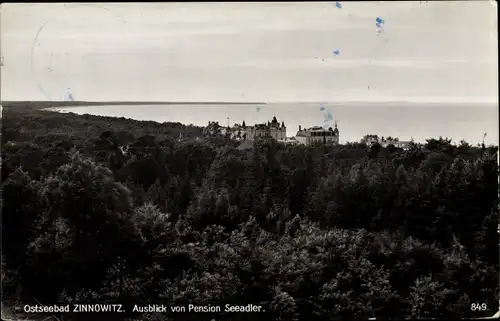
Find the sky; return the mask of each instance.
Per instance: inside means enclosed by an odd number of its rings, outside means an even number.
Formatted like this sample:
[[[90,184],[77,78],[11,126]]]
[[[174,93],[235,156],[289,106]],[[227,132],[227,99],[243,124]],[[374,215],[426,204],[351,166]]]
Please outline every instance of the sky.
[[[342,8],[336,8],[335,2],[223,3],[84,3],[1,4],[0,21],[0,45],[3,61],[1,69],[1,100],[63,100],[69,90],[75,100],[98,101],[140,101],[327,102],[372,101],[443,102],[498,102],[498,46],[496,1],[410,1],[382,2],[341,2]],[[384,30],[380,35],[374,21],[378,17],[385,19]]]

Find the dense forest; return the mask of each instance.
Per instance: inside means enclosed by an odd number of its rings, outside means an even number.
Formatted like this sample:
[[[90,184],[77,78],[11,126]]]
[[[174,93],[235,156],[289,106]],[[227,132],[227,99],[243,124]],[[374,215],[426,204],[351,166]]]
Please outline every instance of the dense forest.
[[[86,115],[64,114],[27,108],[4,107],[2,123],[2,270],[3,300],[13,306],[26,304],[101,303],[187,305],[261,305],[266,311],[261,313],[149,313],[133,315],[129,313],[69,315],[65,320],[319,320],[383,318],[470,317],[490,316],[498,311],[499,291],[498,180],[497,147],[472,146],[462,141],[458,146],[443,138],[428,139],[425,144],[412,144],[409,149],[352,143],[336,146],[289,146],[270,140],[258,140],[246,148],[239,148],[238,142],[219,135],[205,136],[202,128],[174,123],[160,123]],[[471,309],[471,304],[484,304],[487,311]]]

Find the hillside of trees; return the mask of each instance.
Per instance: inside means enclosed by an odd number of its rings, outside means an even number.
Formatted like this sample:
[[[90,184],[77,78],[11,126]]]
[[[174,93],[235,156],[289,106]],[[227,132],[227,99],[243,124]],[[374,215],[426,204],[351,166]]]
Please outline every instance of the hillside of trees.
[[[289,146],[268,140],[256,141],[251,149],[239,150],[237,142],[221,136],[204,137],[202,128],[174,123],[159,123],[87,115],[63,114],[32,109],[6,107],[2,112],[2,280],[4,304],[62,304],[66,302],[185,305],[254,304],[264,306],[265,313],[176,314],[166,313],[134,315],[130,313],[100,314],[73,314],[64,320],[322,320],[382,318],[471,317],[490,316],[498,311],[499,291],[498,178],[497,147],[475,147],[463,142],[458,146],[443,138],[430,139],[424,144],[412,144],[408,150],[355,143],[337,146]],[[472,311],[472,303],[486,304],[487,311]]]

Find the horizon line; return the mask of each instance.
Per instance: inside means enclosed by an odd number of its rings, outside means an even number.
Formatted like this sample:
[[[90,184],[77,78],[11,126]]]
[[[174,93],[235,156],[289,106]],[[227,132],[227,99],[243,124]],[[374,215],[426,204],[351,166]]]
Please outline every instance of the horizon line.
[[[313,101],[279,101],[257,102],[213,101],[138,101],[132,100],[128,101],[110,100],[105,101],[89,100],[81,100],[69,101],[57,100],[53,101],[49,100],[0,100],[0,103],[28,103],[32,104],[37,103],[47,104],[51,103],[58,104],[66,104],[70,105],[75,104],[112,104],[116,105],[123,104],[133,104],[137,105],[142,104],[144,105],[153,104],[157,105],[162,104],[213,104],[253,105],[257,104],[261,105],[272,104],[351,104],[394,104],[398,103],[413,104],[489,104],[491,105],[500,103],[497,101],[418,101],[394,100],[361,100]]]

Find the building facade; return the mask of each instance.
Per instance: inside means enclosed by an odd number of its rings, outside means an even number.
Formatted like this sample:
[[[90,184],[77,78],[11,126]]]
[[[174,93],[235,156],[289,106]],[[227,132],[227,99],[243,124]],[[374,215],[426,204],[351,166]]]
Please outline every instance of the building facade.
[[[242,124],[235,123],[232,127],[223,127],[219,126],[218,122],[210,122],[205,131],[211,134],[215,134],[230,135],[231,139],[242,140],[247,140],[252,141],[261,138],[271,138],[278,141],[286,141],[286,127],[283,121],[279,123],[275,116],[272,121],[252,126],[247,126],[244,120]]]
[[[398,148],[401,148],[406,150],[409,149],[411,141],[403,141],[395,140],[393,141],[387,141],[382,144],[383,147],[388,147],[389,145],[393,145]]]
[[[273,117],[272,121],[267,123],[257,124],[253,126],[246,126],[244,121],[241,126],[243,130],[244,135],[243,139],[248,140],[254,140],[258,138],[271,138],[277,140],[277,141],[286,140],[286,127],[283,121],[282,121],[281,125],[278,121],[276,117]]]
[[[330,128],[326,129],[318,126],[307,129],[302,130],[301,126],[299,126],[299,130],[297,133],[295,138],[300,144],[309,145],[317,143],[339,144],[339,131],[336,123],[334,129]]]
[[[408,149],[412,141],[401,141],[397,138],[387,137],[388,138],[380,137],[380,138],[376,135],[366,135],[361,139],[361,143],[365,143],[366,145],[370,146],[377,143],[381,145],[383,147],[387,147],[390,145],[392,145],[398,148],[407,149]]]

